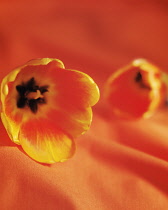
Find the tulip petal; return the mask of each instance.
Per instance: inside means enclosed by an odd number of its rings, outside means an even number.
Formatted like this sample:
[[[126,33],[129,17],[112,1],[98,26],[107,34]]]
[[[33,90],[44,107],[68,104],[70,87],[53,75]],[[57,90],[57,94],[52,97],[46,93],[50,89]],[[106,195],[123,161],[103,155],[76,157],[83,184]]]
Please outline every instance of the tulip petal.
[[[63,62],[61,60],[53,58],[38,58],[40,59],[35,59],[28,61],[25,65],[25,66],[38,65],[46,65],[50,63],[51,62],[53,62],[55,66],[57,66],[59,68],[65,68]]]
[[[70,110],[66,109],[62,109],[58,111],[56,110],[52,110],[47,116],[50,120],[59,124],[60,128],[68,133],[69,135],[74,137],[75,138],[82,134],[84,134],[90,127],[92,120],[92,109],[89,107],[85,109],[77,109],[76,111],[75,106],[73,110],[71,106],[71,108]]]
[[[2,106],[2,110],[1,117],[3,121],[5,127],[10,137],[15,143],[19,144],[18,135],[18,133],[20,126],[21,123],[24,119],[26,115],[26,119],[30,114],[28,110],[24,110],[18,109],[16,99],[17,101],[18,95],[18,94],[16,90],[16,85],[20,83],[30,77],[32,72],[31,70],[37,69],[39,71],[41,68],[41,72],[36,76],[38,77],[46,73],[46,65],[54,65],[55,68],[64,68],[64,64],[60,60],[52,58],[43,58],[41,59],[35,59],[28,62],[24,65],[17,68],[10,73],[2,80],[1,87],[1,94],[0,94]]]
[[[18,109],[16,102],[17,95],[16,86],[20,84],[24,81],[25,82],[32,77],[37,78],[38,83],[42,83],[51,87],[49,92],[50,96],[48,99],[48,110],[46,116],[50,118],[54,118],[55,121],[59,121],[59,126],[64,130],[71,136],[76,137],[88,130],[90,126],[92,118],[92,111],[90,107],[96,103],[99,98],[99,91],[96,84],[94,82],[89,76],[83,73],[73,70],[67,70],[56,68],[54,62],[51,64],[40,66],[28,66],[23,69],[18,74],[16,78],[16,82],[12,82],[8,85],[9,93],[6,97],[4,102],[5,112],[9,119],[10,120],[15,122],[16,132],[20,126],[20,123],[24,121],[29,117],[34,117],[29,110]],[[41,110],[39,115],[45,116],[44,111],[45,110]],[[45,80],[39,79],[42,74]]]
[[[111,111],[117,115],[117,116],[121,116],[125,118],[137,118],[142,117],[147,118],[151,116],[164,102],[165,95],[166,89],[165,85],[162,80],[162,74],[159,68],[144,59],[136,59],[128,65],[120,69],[112,74],[109,78],[105,86],[105,97],[109,103]]]
[[[59,126],[64,130],[71,136],[76,137],[86,132],[90,127],[92,119],[92,111],[91,107],[99,100],[99,91],[97,86],[93,80],[87,75],[83,73],[73,70],[56,69],[49,72],[55,81],[56,87],[54,88],[58,89],[55,101],[56,101],[56,106],[48,116],[52,117],[57,116],[53,118],[59,121]]]
[[[72,106],[79,107],[89,107],[95,105],[99,99],[100,96],[98,87],[91,77],[84,73],[75,70],[59,69],[50,69],[49,72],[52,77],[57,89],[59,90],[57,94],[57,98],[59,106],[62,107]]]
[[[47,163],[62,162],[68,159],[69,158],[74,154],[75,150],[75,145],[73,139],[72,139],[55,124],[54,124],[49,121],[41,119],[42,120],[34,120],[23,123],[20,129],[19,136],[19,140],[24,151],[32,158],[39,162]]]
[[[62,162],[69,158],[74,154],[75,150],[74,138],[86,132],[90,127],[92,119],[92,111],[91,107],[99,101],[99,89],[93,80],[87,74],[74,70],[66,70],[62,62],[57,59],[44,58],[30,61],[26,64],[16,69],[4,78],[1,85],[1,97],[2,107],[1,116],[4,125],[12,141],[21,145],[26,153],[35,160],[39,162],[47,163]]]

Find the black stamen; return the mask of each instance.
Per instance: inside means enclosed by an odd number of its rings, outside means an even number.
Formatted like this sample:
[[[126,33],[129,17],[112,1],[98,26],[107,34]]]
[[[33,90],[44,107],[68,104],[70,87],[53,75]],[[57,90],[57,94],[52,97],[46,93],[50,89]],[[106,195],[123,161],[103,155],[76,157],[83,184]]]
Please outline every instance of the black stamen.
[[[26,86],[28,91],[33,92],[34,92],[38,89],[38,85],[37,87],[34,79],[35,78],[31,78],[27,83]]]
[[[46,92],[48,92],[48,90],[49,86],[45,85],[47,86],[41,86],[39,89],[41,93],[42,94]]]
[[[17,107],[20,108],[24,108],[26,106],[27,100],[27,99],[23,97],[19,97],[21,98],[17,101]]]
[[[46,102],[44,98],[39,98],[35,100],[37,101],[36,102],[39,104],[45,104]]]
[[[138,72],[135,78],[135,81],[138,82],[142,81],[142,74],[139,72]]]
[[[16,88],[16,89],[22,97],[23,95],[24,97],[25,91],[26,93],[26,88],[25,87],[21,85],[17,85]]]
[[[17,107],[19,108],[23,108],[27,105],[34,114],[37,113],[38,109],[38,105],[47,103],[44,97],[40,97],[36,99],[31,99],[27,98],[29,94],[29,93],[33,92],[37,92],[38,89],[42,95],[46,92],[48,92],[48,90],[49,86],[47,85],[39,87],[40,86],[36,85],[36,81],[35,80],[33,76],[27,83],[22,83],[21,85],[17,85],[16,88],[17,91],[19,95],[17,102]]]
[[[139,71],[136,75],[135,79],[135,83],[136,81],[142,89],[143,88],[146,89],[151,90],[151,87],[147,84],[145,84],[145,81],[144,83],[142,75]]]
[[[37,103],[35,99],[32,99],[28,101],[28,104],[30,108],[33,113],[37,113],[38,108]]]

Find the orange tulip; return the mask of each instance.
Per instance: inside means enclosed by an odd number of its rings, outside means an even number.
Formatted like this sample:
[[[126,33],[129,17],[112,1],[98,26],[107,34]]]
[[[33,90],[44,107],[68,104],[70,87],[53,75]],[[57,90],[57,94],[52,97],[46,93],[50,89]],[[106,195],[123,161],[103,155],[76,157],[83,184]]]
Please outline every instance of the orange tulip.
[[[166,96],[166,86],[163,80],[163,74],[158,67],[150,63],[144,59],[136,59],[124,68],[120,69],[112,74],[108,80],[105,86],[105,96],[112,111],[115,115],[120,116],[124,118],[137,118],[142,117],[146,118],[151,116],[154,112],[156,110],[165,102]]]
[[[37,161],[45,163],[63,162],[74,154],[75,150],[75,146],[74,139],[89,129],[92,118],[92,113],[91,106],[95,105],[99,99],[99,91],[97,86],[93,80],[87,74],[74,70],[69,70],[65,69],[63,63],[57,59],[44,58],[30,61],[24,65],[14,70],[3,79],[1,86],[1,105],[2,103],[1,115],[2,121],[12,141],[21,145],[24,150],[29,156]]]

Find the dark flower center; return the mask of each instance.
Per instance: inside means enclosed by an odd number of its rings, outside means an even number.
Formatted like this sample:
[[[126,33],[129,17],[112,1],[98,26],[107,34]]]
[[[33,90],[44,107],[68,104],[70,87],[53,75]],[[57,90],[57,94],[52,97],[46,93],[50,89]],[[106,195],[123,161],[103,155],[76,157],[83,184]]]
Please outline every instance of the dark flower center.
[[[142,80],[142,75],[139,71],[136,75],[135,80],[137,82],[141,82]]]
[[[139,72],[138,71],[135,77],[135,82],[139,84],[141,88],[142,88],[146,89],[151,90],[151,87],[149,85],[145,84],[141,73]]]
[[[48,88],[49,86],[47,85],[39,87],[36,83],[35,79],[33,77],[25,83],[20,84],[22,85],[16,85],[16,90],[18,91],[19,95],[17,102],[17,107],[20,108],[25,108],[27,105],[34,114],[37,113],[38,109],[38,106],[41,104],[45,104],[46,102],[46,100],[43,94],[46,92],[48,92]]]

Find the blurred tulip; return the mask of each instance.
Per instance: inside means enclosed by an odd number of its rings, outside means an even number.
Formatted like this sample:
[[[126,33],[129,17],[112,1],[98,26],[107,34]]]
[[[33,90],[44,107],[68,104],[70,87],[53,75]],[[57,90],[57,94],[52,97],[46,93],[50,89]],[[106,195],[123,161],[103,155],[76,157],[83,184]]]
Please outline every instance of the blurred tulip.
[[[150,117],[166,100],[166,85],[164,81],[165,74],[162,73],[159,68],[144,59],[135,59],[128,65],[120,69],[112,74],[109,78],[106,84],[104,93],[110,107],[108,108],[116,115],[128,119],[133,118],[137,118],[141,117],[146,118]]]
[[[21,145],[24,150],[29,156],[37,161],[45,163],[63,162],[74,154],[75,148],[74,138],[82,134],[89,129],[92,118],[92,112],[91,108],[99,99],[99,91],[97,86],[93,80],[86,74],[75,70],[70,70],[64,69],[63,63],[57,59],[44,58],[30,61],[24,65],[14,70],[3,79],[1,86],[1,102],[2,106],[1,115],[2,121],[12,141]]]

